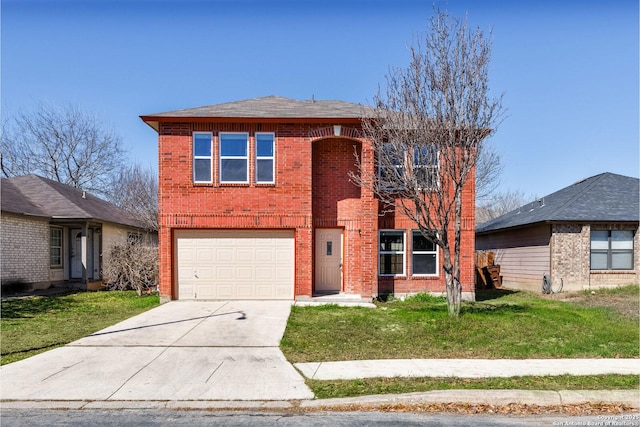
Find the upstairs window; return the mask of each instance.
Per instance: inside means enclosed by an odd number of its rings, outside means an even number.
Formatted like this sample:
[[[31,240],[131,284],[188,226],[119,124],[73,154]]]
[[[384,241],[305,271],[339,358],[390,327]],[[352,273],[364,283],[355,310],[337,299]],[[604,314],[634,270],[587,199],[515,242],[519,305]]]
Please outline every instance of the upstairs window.
[[[274,155],[275,149],[275,139],[273,133],[256,133],[255,136],[256,167],[255,178],[256,183],[275,183],[275,159]]]
[[[591,270],[633,270],[633,231],[629,230],[591,230]]]
[[[418,188],[423,189],[434,189],[438,187],[438,150],[436,146],[432,144],[421,146],[414,148],[413,159],[413,175],[416,181]]]
[[[195,183],[212,183],[212,134],[204,132],[195,132],[193,135],[193,179]]]
[[[423,236],[419,230],[413,230],[412,243],[412,253],[413,275],[437,275],[438,271],[438,267],[437,246],[432,242]]]
[[[219,169],[220,173],[220,183],[249,183],[248,170],[248,133],[220,133],[219,137],[220,151],[220,165]]]
[[[402,183],[404,179],[404,154],[396,152],[398,151],[392,143],[385,143],[382,147],[382,152],[378,160],[379,186],[385,190],[398,190],[402,188]]]

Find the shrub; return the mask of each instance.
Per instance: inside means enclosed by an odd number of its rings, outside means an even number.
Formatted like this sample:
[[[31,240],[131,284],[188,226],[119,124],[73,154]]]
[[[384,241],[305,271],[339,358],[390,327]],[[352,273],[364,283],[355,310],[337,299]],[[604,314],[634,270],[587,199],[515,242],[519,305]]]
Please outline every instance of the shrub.
[[[158,250],[157,245],[141,240],[125,238],[111,246],[108,251],[109,257],[103,262],[103,282],[108,289],[115,290],[136,290],[139,295],[152,292],[157,289],[158,281]]]

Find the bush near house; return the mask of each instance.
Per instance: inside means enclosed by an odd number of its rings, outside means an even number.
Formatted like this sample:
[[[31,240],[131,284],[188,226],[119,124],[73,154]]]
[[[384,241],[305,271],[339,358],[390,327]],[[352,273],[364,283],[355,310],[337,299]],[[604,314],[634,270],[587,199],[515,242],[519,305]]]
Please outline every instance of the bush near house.
[[[158,284],[158,249],[156,245],[141,239],[127,238],[116,243],[110,247],[108,256],[103,263],[103,281],[107,288],[113,290],[135,290],[139,296],[145,293],[155,292]]]

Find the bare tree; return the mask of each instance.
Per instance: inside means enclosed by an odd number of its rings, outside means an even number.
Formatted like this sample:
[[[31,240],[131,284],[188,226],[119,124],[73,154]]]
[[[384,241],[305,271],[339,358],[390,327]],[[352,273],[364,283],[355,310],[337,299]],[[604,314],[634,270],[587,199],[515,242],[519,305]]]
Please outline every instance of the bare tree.
[[[40,103],[34,111],[19,113],[4,126],[0,141],[0,149],[2,153],[1,171],[5,177],[35,173],[50,179],[103,195],[107,194],[112,174],[123,164],[124,154],[120,137],[98,120],[96,116],[73,106],[58,107],[51,104]]]
[[[516,190],[507,190],[507,191],[495,193],[488,198],[482,203],[477,206],[476,211],[476,224],[481,224],[509,212],[518,208],[523,205],[532,198],[527,197],[522,191]]]
[[[114,176],[111,187],[109,200],[116,205],[134,215],[149,230],[158,231],[158,187],[157,174],[150,168],[145,168],[138,164],[134,164],[120,169],[117,175]]]
[[[480,146],[477,158],[475,171],[476,193],[476,201],[478,205],[493,196],[500,182],[499,177],[503,169],[500,156],[493,146],[487,143],[484,143]]]
[[[391,69],[385,92],[379,91],[375,98],[375,108],[363,121],[363,132],[375,151],[378,164],[378,173],[363,168],[362,159],[357,159],[360,174],[351,176],[357,184],[371,188],[383,205],[412,220],[425,238],[437,245],[442,251],[449,314],[453,317],[459,316],[462,295],[460,279],[460,258],[463,203],[463,188],[473,185],[474,171],[486,138],[495,131],[502,114],[501,97],[493,98],[489,95],[488,74],[492,43],[479,28],[473,32],[469,29],[467,19],[461,21],[437,9],[426,34],[410,47],[411,60],[408,67]]]

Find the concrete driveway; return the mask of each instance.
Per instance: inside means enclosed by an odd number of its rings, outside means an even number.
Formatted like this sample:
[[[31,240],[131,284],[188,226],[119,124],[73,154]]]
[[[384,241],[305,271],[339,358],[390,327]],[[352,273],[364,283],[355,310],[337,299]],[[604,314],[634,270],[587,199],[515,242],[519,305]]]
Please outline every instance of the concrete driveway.
[[[291,301],[245,301],[183,302],[176,301],[168,303],[62,347],[0,368],[1,383],[0,398],[5,400],[289,400],[314,398],[312,393],[296,370],[286,360],[279,347],[291,306]]]

